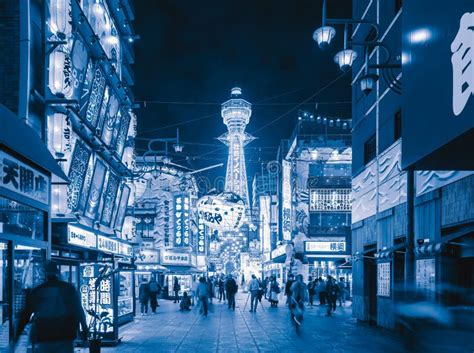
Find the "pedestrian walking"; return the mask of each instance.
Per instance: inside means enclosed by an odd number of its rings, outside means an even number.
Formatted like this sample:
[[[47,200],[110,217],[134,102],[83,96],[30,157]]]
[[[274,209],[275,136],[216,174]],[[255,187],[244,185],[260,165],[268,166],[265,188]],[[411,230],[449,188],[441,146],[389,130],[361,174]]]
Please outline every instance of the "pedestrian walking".
[[[183,296],[180,302],[180,311],[190,311],[191,302],[190,297],[189,298],[187,291],[183,292]]]
[[[327,315],[330,316],[332,312],[336,310],[336,303],[339,293],[339,288],[337,284],[332,276],[328,276],[328,279],[326,285],[326,293],[328,306]]]
[[[319,276],[318,283],[319,281],[318,285],[317,290],[319,294],[319,298],[320,304],[321,306],[326,305],[326,284],[321,276],[320,278]]]
[[[231,309],[235,311],[235,296],[238,290],[238,287],[236,282],[232,275],[228,275],[228,277],[225,284],[225,287],[227,295],[228,305],[228,309]]]
[[[271,307],[278,307],[279,298],[280,288],[275,276],[274,278],[273,276],[271,277],[270,278],[270,285],[269,296],[269,300],[271,304]]]
[[[211,305],[213,302],[214,293],[215,287],[213,283],[213,279],[208,277],[206,283],[208,292],[208,296],[209,302]]]
[[[272,276],[271,275],[269,279],[269,277],[265,277],[262,282],[262,287],[264,291],[264,297],[265,299],[269,299],[269,288],[271,281]]]
[[[290,304],[291,294],[291,288],[294,282],[294,275],[292,274],[291,273],[288,277],[288,279],[285,286],[285,294],[287,298],[286,303],[288,305]]]
[[[218,283],[219,297],[219,301],[220,303],[223,299],[225,303],[226,298],[225,289],[225,285],[223,276],[219,278]]]
[[[252,278],[249,283],[248,285],[248,289],[250,293],[251,301],[251,307],[250,312],[256,312],[256,308],[258,303],[258,297],[260,288],[260,284],[255,275],[253,274],[252,273]]]
[[[180,284],[179,283],[178,279],[175,275],[173,282],[174,301],[174,303],[180,302],[179,301],[179,292],[181,288]]]
[[[292,284],[291,289],[291,299],[290,306],[291,316],[294,321],[297,325],[297,327],[301,326],[303,320],[304,310],[304,302],[308,300],[308,292],[306,284],[303,281],[303,277],[300,273],[296,277],[296,281]]]
[[[143,280],[139,287],[139,299],[141,310],[141,315],[143,316],[148,314],[148,306],[150,298],[150,288],[147,279],[143,279]]]
[[[157,297],[160,293],[161,291],[161,287],[154,278],[152,278],[149,283],[150,307],[151,305],[152,313],[156,315],[156,310],[159,305],[158,302]]]
[[[206,280],[203,276],[199,279],[199,283],[197,287],[196,294],[196,295],[199,299],[199,301],[201,306],[200,313],[201,311],[204,316],[207,316],[208,312],[208,300],[209,294],[208,283],[207,285]]]
[[[313,281],[312,277],[310,276],[308,279],[308,286],[307,284],[309,299],[309,304],[312,308],[313,305],[314,297],[316,290],[316,281]]]
[[[55,262],[51,261],[46,264],[46,282],[35,288],[27,295],[25,307],[21,313],[19,322],[14,335],[11,351],[14,351],[19,337],[30,320],[33,316],[32,328],[30,336],[34,349],[34,353],[73,353],[74,349],[73,344],[81,325],[81,338],[87,341],[87,333],[88,329],[84,312],[81,305],[79,295],[74,286],[59,279],[60,275],[59,268]]]
[[[339,280],[338,284],[339,290],[338,300],[339,302],[339,306],[341,306],[344,304],[345,304],[347,292],[347,288],[346,283],[344,277],[340,277]]]

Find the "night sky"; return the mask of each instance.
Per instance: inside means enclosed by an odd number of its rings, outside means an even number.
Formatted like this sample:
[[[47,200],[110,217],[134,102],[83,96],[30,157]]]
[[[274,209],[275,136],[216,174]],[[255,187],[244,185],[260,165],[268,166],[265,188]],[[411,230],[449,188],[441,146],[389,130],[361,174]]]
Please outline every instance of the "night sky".
[[[198,168],[226,161],[228,151],[216,138],[227,130],[220,115],[220,104],[229,98],[230,89],[236,85],[242,88],[244,98],[254,104],[252,116],[247,131],[259,138],[246,147],[249,177],[260,169],[262,163],[275,158],[280,139],[289,138],[296,121],[299,108],[315,113],[315,103],[319,101],[317,113],[349,118],[351,109],[350,101],[350,72],[320,93],[314,94],[342,74],[333,60],[334,54],[342,48],[342,29],[338,27],[336,38],[330,49],[322,52],[312,38],[312,33],[321,24],[321,1],[309,0],[288,1],[264,0],[242,1],[136,0],[135,32],[141,37],[135,44],[136,59],[135,68],[136,82],[134,90],[136,100],[142,106],[138,111],[138,154],[143,153],[144,141],[139,138],[174,137],[178,127],[185,146],[183,153],[172,160]],[[329,1],[328,17],[351,17],[351,0]],[[225,174],[225,169],[221,168],[204,174],[210,178]],[[305,105],[297,106],[307,99]]]

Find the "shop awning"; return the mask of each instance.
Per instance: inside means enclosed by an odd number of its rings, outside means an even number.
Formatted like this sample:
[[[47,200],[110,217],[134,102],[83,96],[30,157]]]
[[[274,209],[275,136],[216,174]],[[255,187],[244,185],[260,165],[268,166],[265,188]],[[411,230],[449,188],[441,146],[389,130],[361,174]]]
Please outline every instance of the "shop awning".
[[[4,106],[0,104],[0,145],[4,145],[9,149],[21,155],[38,166],[50,172],[65,181],[69,180],[62,170],[47,148],[45,144],[34,130],[16,116]]]
[[[384,249],[374,254],[375,258],[380,259],[387,259],[391,258],[396,251],[407,247],[405,243],[400,243],[402,244],[398,244],[386,249]]]
[[[137,269],[137,270],[142,271],[150,271],[165,272],[169,272],[169,269],[166,267],[159,264],[153,263],[136,263]]]
[[[450,242],[453,242],[453,245],[458,245],[453,241],[461,237],[474,232],[474,225],[470,225],[459,229],[459,230],[448,235],[442,237],[439,241],[431,243],[431,242],[420,245],[415,247],[414,251],[416,255],[424,256],[442,253],[446,251]]]

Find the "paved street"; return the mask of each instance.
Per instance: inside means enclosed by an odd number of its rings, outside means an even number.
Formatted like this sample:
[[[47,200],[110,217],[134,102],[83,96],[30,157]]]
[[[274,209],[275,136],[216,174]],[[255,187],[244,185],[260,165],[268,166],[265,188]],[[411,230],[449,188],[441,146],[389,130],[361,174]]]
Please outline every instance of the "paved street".
[[[134,353],[157,352],[301,352],[360,353],[369,351],[388,353],[404,352],[394,336],[381,330],[356,323],[351,317],[351,307],[338,308],[334,317],[326,317],[324,309],[317,307],[307,309],[301,335],[297,336],[290,322],[288,310],[283,304],[277,309],[271,308],[264,302],[264,311],[260,305],[256,313],[249,313],[249,304],[243,311],[247,297],[246,294],[239,294],[235,313],[227,310],[227,306],[214,301],[213,312],[206,318],[200,316],[197,309],[183,313],[178,311],[178,305],[161,299],[158,315],[138,316],[134,322],[121,330],[122,342],[118,347],[102,349],[106,352]]]

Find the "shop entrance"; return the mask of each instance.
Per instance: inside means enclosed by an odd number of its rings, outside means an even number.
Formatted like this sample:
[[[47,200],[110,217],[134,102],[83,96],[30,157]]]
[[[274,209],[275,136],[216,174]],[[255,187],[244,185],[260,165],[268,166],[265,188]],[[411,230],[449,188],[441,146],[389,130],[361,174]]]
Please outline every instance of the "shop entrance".
[[[365,283],[364,287],[365,297],[367,297],[368,313],[368,320],[369,324],[373,325],[377,325],[377,268],[375,258],[375,250],[365,253],[364,262],[364,271]]]

